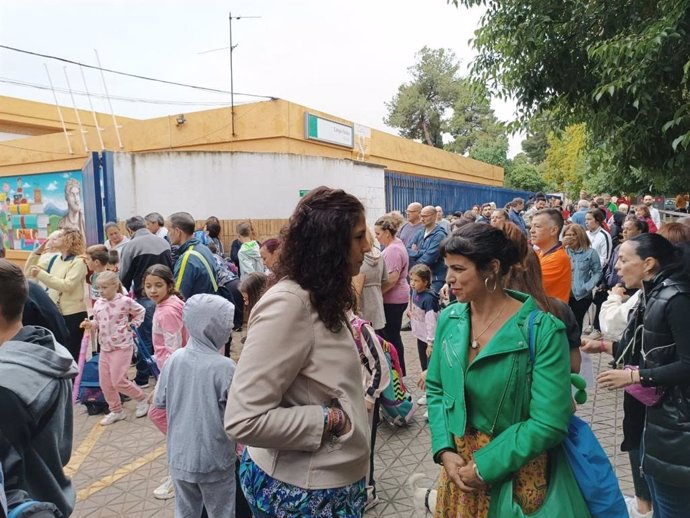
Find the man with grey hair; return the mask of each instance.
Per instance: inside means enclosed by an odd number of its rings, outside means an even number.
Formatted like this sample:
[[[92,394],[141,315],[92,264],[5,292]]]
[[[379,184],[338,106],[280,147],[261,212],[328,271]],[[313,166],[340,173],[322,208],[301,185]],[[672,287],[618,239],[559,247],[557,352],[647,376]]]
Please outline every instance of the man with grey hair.
[[[145,271],[151,266],[161,264],[173,269],[170,246],[167,241],[154,236],[146,227],[146,221],[140,216],[134,216],[127,219],[125,224],[131,240],[121,251],[119,276],[123,286],[127,290],[132,290],[136,301],[144,307],[146,311],[145,320],[139,328],[140,333],[146,347],[152,352],[152,321],[155,308],[155,303],[146,297],[143,285]],[[147,364],[140,358],[137,364],[137,374],[134,382],[142,388],[148,386],[150,371]]]
[[[585,217],[590,207],[590,202],[585,199],[580,199],[577,205],[578,209],[575,213],[571,215],[571,222],[577,224],[586,229],[585,224]]]
[[[445,281],[447,268],[443,259],[440,254],[440,244],[447,235],[445,231],[436,221],[436,211],[434,206],[426,206],[421,211],[421,217],[424,227],[418,233],[415,239],[408,248],[408,255],[410,259],[410,269],[413,265],[420,264],[425,264],[430,268],[432,276],[431,281],[431,288],[438,294]]]
[[[444,212],[442,207],[440,206],[435,206],[435,208],[437,215],[437,223],[446,231],[446,235],[450,233],[450,222],[444,218]]]
[[[157,212],[153,212],[146,215],[144,219],[145,219],[147,229],[153,234],[169,242],[168,234],[168,230],[165,226],[165,222],[163,216]]]
[[[403,242],[407,246],[409,246],[423,226],[421,219],[421,213],[422,207],[421,203],[413,202],[408,205],[406,212],[407,221],[399,230],[397,235]]]

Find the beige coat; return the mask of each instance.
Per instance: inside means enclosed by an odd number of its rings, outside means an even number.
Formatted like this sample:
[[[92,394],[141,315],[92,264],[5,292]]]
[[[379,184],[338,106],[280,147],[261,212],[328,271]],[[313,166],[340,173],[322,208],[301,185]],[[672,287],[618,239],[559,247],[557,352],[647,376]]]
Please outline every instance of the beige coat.
[[[363,479],[368,472],[369,452],[369,433],[359,360],[349,328],[345,327],[338,333],[331,333],[319,319],[306,291],[293,281],[282,279],[266,293],[251,312],[248,336],[231,385],[225,416],[225,430],[233,440],[249,446],[249,454],[256,464],[272,478],[306,489],[321,489],[342,487]],[[352,430],[335,441],[323,437],[324,424],[323,407],[337,397],[352,422]]]
[[[66,316],[87,311],[86,305],[84,285],[88,269],[82,258],[78,257],[65,261],[60,255],[54,260],[49,274],[47,270],[51,261],[45,262],[42,257],[32,253],[27,260],[27,268],[34,265],[40,266],[41,270],[35,279],[48,287],[48,295],[56,304],[62,315]],[[50,259],[53,255],[48,254]]]

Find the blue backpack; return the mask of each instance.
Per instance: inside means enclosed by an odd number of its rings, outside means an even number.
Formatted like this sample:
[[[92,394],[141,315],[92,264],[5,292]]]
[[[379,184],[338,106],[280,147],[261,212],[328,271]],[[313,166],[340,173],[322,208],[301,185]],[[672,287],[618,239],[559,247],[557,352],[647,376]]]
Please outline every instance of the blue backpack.
[[[79,401],[86,406],[88,415],[95,415],[108,412],[108,407],[103,393],[100,387],[98,366],[99,354],[94,354],[84,365],[82,377],[80,385],[78,397]]]
[[[563,443],[563,447],[571,469],[589,509],[592,518],[626,518],[628,514],[627,508],[612,466],[605,452],[588,424],[578,417],[573,415],[568,427],[568,434]],[[536,322],[539,313],[536,309],[530,313],[528,322],[529,338],[529,354],[531,367],[534,367],[535,360]]]

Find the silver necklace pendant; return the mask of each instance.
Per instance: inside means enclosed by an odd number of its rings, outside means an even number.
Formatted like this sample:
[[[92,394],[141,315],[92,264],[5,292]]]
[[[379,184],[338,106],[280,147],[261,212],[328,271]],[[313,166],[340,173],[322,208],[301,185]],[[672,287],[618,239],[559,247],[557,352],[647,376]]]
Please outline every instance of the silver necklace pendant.
[[[480,344],[479,343],[476,339],[471,341],[471,348],[474,349],[478,349]]]

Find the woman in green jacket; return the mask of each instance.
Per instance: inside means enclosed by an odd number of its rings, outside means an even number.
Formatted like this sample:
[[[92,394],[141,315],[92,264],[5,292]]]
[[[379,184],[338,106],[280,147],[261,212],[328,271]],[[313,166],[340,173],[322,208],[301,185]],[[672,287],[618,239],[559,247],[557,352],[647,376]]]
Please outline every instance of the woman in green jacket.
[[[501,279],[519,259],[515,244],[500,230],[487,225],[470,224],[458,230],[441,245],[441,253],[448,268],[447,283],[459,302],[448,307],[440,316],[426,381],[426,390],[434,460],[443,465],[438,487],[436,517],[484,518],[488,516],[492,487],[512,477],[515,499],[525,513],[532,513],[542,505],[547,491],[547,451],[557,445],[565,438],[572,411],[568,346],[563,324],[553,316],[540,312],[536,321],[535,357],[530,380],[530,367],[528,318],[533,311],[540,309],[529,295],[502,289]]]

